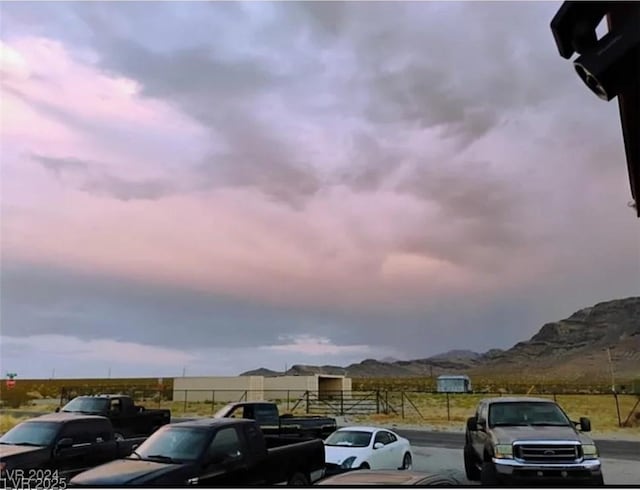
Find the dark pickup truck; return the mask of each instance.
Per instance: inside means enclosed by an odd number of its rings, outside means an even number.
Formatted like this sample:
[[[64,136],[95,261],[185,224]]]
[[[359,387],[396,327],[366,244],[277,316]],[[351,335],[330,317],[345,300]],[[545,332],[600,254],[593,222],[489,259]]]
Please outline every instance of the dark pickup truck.
[[[88,415],[100,415],[110,419],[115,431],[115,439],[120,440],[128,437],[141,436],[148,436],[160,427],[171,422],[171,410],[155,409],[147,409],[141,406],[136,406],[131,397],[124,395],[103,394],[92,396],[79,396],[74,398],[61,408],[55,411],[66,413],[78,413]]]
[[[0,438],[0,476],[10,483],[20,472],[26,477],[30,474],[38,474],[45,479],[54,480],[53,474],[62,479],[68,478],[86,469],[129,455],[137,445],[143,442],[145,438],[140,438],[116,441],[112,425],[106,417],[71,414],[48,414],[19,423]]]
[[[70,481],[69,486],[181,486],[185,485],[228,486],[271,485],[277,484],[308,485],[320,479],[324,474],[325,458],[323,441],[316,439],[308,440],[264,435],[255,421],[243,419],[214,419],[210,418],[172,424],[164,426],[151,436],[127,458],[114,461],[79,474]]]
[[[258,402],[239,402],[226,405],[214,414],[214,418],[227,418],[234,417],[255,420],[266,435],[290,435],[304,437],[314,437],[324,439],[337,429],[337,421],[333,418],[314,416],[306,416],[280,415],[277,404],[270,402],[262,401]]]

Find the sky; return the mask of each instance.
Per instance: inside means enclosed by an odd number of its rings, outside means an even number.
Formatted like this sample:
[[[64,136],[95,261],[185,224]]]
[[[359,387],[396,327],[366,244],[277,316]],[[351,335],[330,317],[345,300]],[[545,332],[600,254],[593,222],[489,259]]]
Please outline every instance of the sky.
[[[294,364],[347,364],[369,358],[419,359],[451,349],[507,348],[537,332],[542,325],[600,301],[640,294],[640,228],[632,208],[617,105],[592,95],[558,53],[548,24],[561,2],[300,2],[73,2],[3,3],[0,55],[2,76],[1,139],[1,368],[24,377],[231,375],[262,366],[278,370]]]

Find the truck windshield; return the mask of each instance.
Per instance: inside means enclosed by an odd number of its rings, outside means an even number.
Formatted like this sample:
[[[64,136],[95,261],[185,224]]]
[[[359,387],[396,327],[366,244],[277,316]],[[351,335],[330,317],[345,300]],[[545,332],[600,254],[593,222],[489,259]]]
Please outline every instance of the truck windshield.
[[[52,422],[25,422],[16,426],[4,434],[0,439],[0,444],[13,445],[40,446],[48,446],[52,444],[60,425]]]
[[[366,431],[339,430],[330,435],[325,441],[325,445],[330,446],[366,447],[369,446],[373,433]]]
[[[93,398],[77,397],[72,400],[62,408],[62,412],[78,412],[97,413],[101,413],[108,410],[109,400],[105,398]]]
[[[182,427],[166,427],[157,431],[138,447],[135,452],[141,459],[148,460],[158,460],[179,463],[197,460],[204,450],[210,435],[208,431],[200,430],[196,428]]]
[[[506,402],[492,404],[489,409],[489,427],[504,426],[570,426],[571,422],[556,403],[534,402]]]

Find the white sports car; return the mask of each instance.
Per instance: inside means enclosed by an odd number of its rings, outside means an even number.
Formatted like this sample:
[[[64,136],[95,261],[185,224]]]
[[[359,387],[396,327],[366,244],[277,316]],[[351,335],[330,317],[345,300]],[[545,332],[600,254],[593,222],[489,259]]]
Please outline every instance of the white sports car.
[[[361,426],[353,426],[339,429],[331,434],[325,441],[325,458],[327,475],[333,474],[352,469],[398,469],[411,470],[413,457],[410,444],[408,440],[389,430],[381,428]]]

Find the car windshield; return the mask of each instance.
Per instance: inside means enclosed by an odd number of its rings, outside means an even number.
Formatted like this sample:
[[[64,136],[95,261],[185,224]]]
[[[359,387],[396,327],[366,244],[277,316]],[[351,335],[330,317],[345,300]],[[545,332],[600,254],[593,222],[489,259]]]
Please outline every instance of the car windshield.
[[[370,443],[372,437],[372,433],[368,431],[344,430],[339,430],[330,435],[325,441],[325,445],[330,446],[367,447]]]
[[[50,422],[38,422],[32,421],[22,423],[16,426],[4,434],[0,439],[0,444],[4,444],[42,446],[47,446],[51,445],[61,425]]]
[[[165,427],[157,431],[136,449],[135,453],[139,458],[147,460],[160,460],[179,463],[182,462],[194,461],[203,453],[204,449],[210,435],[208,431],[199,430],[195,428],[181,427]]]
[[[105,398],[93,398],[79,397],[73,399],[62,408],[62,411],[67,412],[87,412],[92,413],[103,412],[108,408],[109,400]]]
[[[571,422],[560,408],[559,406],[551,402],[507,402],[505,403],[495,403],[490,406],[489,413],[489,423],[490,427],[503,426],[528,426],[532,425],[549,426],[570,426]]]

